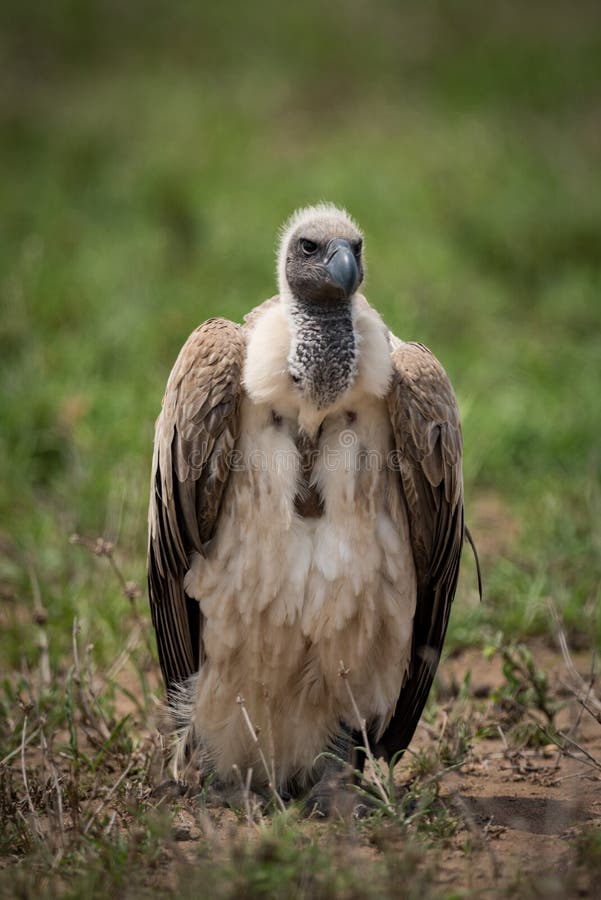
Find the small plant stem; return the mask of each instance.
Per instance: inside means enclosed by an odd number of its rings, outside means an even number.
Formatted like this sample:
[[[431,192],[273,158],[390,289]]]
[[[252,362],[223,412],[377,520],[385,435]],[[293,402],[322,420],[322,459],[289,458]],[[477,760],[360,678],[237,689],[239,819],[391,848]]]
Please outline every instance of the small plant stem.
[[[21,768],[24,788],[28,805],[32,818],[34,833],[39,840],[43,840],[43,833],[40,825],[39,818],[35,809],[30,793],[25,760],[26,731],[28,718],[25,714],[22,729],[21,748]]]
[[[267,738],[269,753],[269,757],[271,777],[273,783],[276,784],[275,765],[275,747],[273,735],[273,727],[271,714],[271,710],[269,702],[269,693],[266,687],[263,684],[263,693],[265,705],[265,711],[267,726]]]
[[[556,636],[568,675],[567,685],[583,708],[601,725],[601,702],[592,690],[593,677],[588,685],[577,671],[568,647],[567,639],[559,613],[554,603],[550,600],[548,605],[555,625]]]
[[[22,747],[30,744],[39,733],[40,729],[37,726],[27,737],[23,743],[23,741],[12,751],[5,756],[0,762],[0,768],[22,752]]]
[[[390,798],[387,793],[378,774],[378,765],[372,753],[366,728],[366,720],[361,715],[352,690],[348,677],[350,671],[341,659],[338,675],[342,678],[361,732],[364,743],[365,752],[372,768],[374,780],[379,793],[388,811],[392,814],[393,810]]]
[[[133,765],[133,760],[130,760],[126,768],[94,812],[93,812],[84,826],[83,830],[83,834],[86,834],[94,821],[109,801],[128,774]]]
[[[259,741],[258,736],[248,713],[243,696],[238,694],[237,703],[239,704],[245,723],[257,750],[267,777],[269,788],[277,804],[282,812],[286,811],[285,805],[276,788],[270,772],[270,769]]]
[[[57,815],[60,839],[60,847],[54,864],[57,865],[64,851],[65,843],[65,827],[63,809],[63,801],[59,775],[51,749],[47,742],[43,729],[40,727],[40,734],[42,750],[44,756],[48,761],[53,781],[56,796],[57,810]]]
[[[252,768],[247,769],[247,774],[246,781],[243,780],[241,772],[237,764],[233,764],[232,768],[237,776],[240,786],[242,792],[246,818],[248,827],[252,827],[254,825],[250,803],[250,788],[252,777]]]
[[[76,615],[73,622],[72,637],[74,666],[73,673],[73,680],[77,687],[78,698],[87,723],[94,724],[102,739],[105,741],[110,737],[110,731],[102,716],[98,717],[94,717],[86,695],[87,680],[82,675],[82,669],[79,655],[78,640],[78,635],[81,628]]]
[[[47,612],[43,605],[40,586],[34,566],[29,562],[27,566],[34,604],[34,620],[39,627],[40,672],[41,683],[44,689],[48,689],[51,684],[51,672],[49,652],[49,645],[46,627],[47,617]]]

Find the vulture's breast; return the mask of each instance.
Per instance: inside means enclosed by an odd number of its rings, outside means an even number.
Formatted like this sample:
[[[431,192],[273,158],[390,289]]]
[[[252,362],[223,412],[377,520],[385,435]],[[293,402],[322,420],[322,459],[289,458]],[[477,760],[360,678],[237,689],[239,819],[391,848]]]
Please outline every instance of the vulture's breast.
[[[254,404],[247,398],[243,401],[241,431],[233,472],[225,496],[217,531],[206,558],[196,558],[186,580],[186,592],[198,599],[205,620],[203,637],[207,666],[220,671],[220,684],[231,682],[230,693],[248,689],[249,683],[268,684],[271,692],[286,691],[320,702],[319,691],[335,695],[342,689],[338,671],[341,660],[352,669],[358,695],[375,716],[386,717],[396,702],[409,657],[415,600],[415,576],[405,511],[395,485],[397,474],[389,464],[391,437],[385,402],[372,399],[327,417],[310,447],[299,438],[298,422],[289,410]]]
[[[240,435],[214,538],[205,557],[194,557],[185,582],[187,593],[198,600],[203,616],[204,662],[198,678],[197,722],[221,770],[225,772],[243,738],[235,696],[241,692],[259,725],[268,696],[274,722],[282,722],[282,732],[274,738],[283,767],[308,766],[341,721],[357,726],[339,671],[341,660],[348,668],[357,703],[377,729],[384,726],[394,709],[409,664],[416,597],[416,581],[406,513],[394,464],[392,434],[385,398],[390,368],[388,344],[378,316],[356,321],[362,354],[356,383],[334,408],[312,420],[312,410],[303,407],[285,368],[290,339],[277,307],[263,316],[274,326],[261,332],[260,325],[250,339],[240,414]]]

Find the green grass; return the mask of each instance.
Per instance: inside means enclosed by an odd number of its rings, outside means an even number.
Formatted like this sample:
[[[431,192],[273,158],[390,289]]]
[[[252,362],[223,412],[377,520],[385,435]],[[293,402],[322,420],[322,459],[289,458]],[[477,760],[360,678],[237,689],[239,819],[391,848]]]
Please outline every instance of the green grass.
[[[527,15],[512,6],[484,18],[474,4],[454,3],[436,13],[413,4],[382,4],[378,16],[360,2],[347,15],[311,8],[286,12],[267,5],[251,22],[244,8],[203,14],[183,5],[170,15],[94,6],[87,15],[76,2],[49,19],[29,9],[27,34],[13,22],[5,34],[7,85],[2,101],[3,238],[0,246],[2,397],[0,508],[6,552],[0,575],[6,597],[1,657],[16,667],[28,646],[31,571],[35,572],[49,609],[52,652],[63,653],[74,610],[92,629],[100,655],[118,636],[121,602],[105,575],[66,542],[71,530],[114,538],[132,577],[143,579],[146,494],[153,424],[169,369],[187,333],[209,315],[239,316],[274,291],[274,238],[283,219],[298,205],[324,197],[346,205],[365,228],[369,273],[365,292],[399,334],[428,343],[445,364],[456,387],[464,415],[467,512],[473,525],[479,492],[494,492],[520,521],[520,537],[509,558],[486,558],[486,606],[474,610],[471,568],[462,593],[468,600],[452,622],[451,639],[476,641],[482,622],[525,633],[546,628],[543,598],[551,595],[565,608],[569,626],[590,633],[601,562],[599,520],[601,321],[601,205],[598,84],[601,36],[591,8],[574,16],[558,4]]]
[[[51,666],[65,672],[75,614],[97,666],[107,666],[117,655],[133,619],[109,565],[68,542],[71,532],[111,539],[126,577],[144,583],[146,508],[153,425],[169,370],[185,337],[202,320],[218,313],[235,319],[275,291],[274,244],[278,227],[295,207],[324,198],[347,206],[366,231],[367,295],[399,335],[429,344],[451,375],[463,413],[467,518],[484,552],[485,603],[476,602],[473,565],[467,555],[448,646],[484,646],[500,630],[513,640],[550,632],[546,601],[551,596],[562,610],[571,639],[584,647],[601,646],[598,610],[601,563],[601,142],[601,30],[595,3],[506,3],[485,9],[471,0],[434,4],[407,2],[305,4],[122,4],[65,0],[57,5],[6,3],[0,16],[0,166],[3,174],[0,255],[0,671],[13,691],[20,672],[39,665],[39,629],[33,626],[36,591],[46,612]],[[480,500],[492,496],[504,514],[492,522],[482,516]],[[149,623],[143,598],[138,613]]]

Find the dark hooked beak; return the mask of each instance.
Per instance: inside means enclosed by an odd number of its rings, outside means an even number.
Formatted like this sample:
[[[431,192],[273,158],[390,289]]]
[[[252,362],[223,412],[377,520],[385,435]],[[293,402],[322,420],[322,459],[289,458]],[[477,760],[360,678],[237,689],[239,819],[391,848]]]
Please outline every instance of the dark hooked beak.
[[[346,239],[334,239],[328,245],[325,266],[329,284],[337,288],[343,293],[344,299],[348,299],[356,290],[360,281],[359,271],[356,259],[350,244]]]

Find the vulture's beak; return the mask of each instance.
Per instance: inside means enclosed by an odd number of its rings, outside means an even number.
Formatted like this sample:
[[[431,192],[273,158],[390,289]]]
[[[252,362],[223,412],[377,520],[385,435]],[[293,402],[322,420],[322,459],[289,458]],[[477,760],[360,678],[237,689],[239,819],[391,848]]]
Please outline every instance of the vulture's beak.
[[[348,299],[355,291],[359,283],[359,272],[356,260],[350,244],[346,239],[333,239],[328,246],[325,267],[329,284],[337,288],[343,293],[344,299]]]

